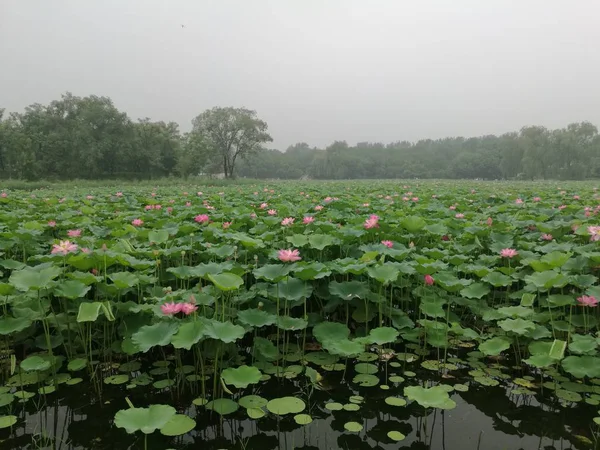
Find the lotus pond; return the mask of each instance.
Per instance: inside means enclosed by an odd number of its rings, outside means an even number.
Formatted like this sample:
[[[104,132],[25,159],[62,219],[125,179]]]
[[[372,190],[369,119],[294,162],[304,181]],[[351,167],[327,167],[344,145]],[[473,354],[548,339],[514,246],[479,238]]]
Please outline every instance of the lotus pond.
[[[600,253],[600,203],[595,183],[410,182],[265,183],[259,186],[164,186],[151,190],[141,187],[3,192],[0,198],[0,439],[1,449],[326,449],[599,449],[600,427],[599,285]]]

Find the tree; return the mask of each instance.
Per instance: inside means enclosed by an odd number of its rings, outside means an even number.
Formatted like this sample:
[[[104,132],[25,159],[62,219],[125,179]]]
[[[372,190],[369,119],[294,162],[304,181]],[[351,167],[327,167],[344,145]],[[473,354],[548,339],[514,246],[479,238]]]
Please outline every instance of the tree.
[[[201,135],[210,150],[219,156],[225,177],[234,178],[235,163],[238,158],[246,158],[257,152],[263,143],[272,142],[272,138],[267,132],[267,123],[259,119],[256,112],[245,108],[222,107],[216,107],[202,113],[192,121],[193,127],[191,134]]]

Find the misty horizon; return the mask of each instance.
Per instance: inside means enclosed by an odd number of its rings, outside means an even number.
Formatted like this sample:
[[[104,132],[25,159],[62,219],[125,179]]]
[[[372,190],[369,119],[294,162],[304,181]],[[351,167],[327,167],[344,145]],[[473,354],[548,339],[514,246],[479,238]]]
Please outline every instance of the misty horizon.
[[[178,123],[182,131],[190,131],[192,118],[214,106],[248,107],[268,123],[273,142],[269,147],[283,150],[299,141],[321,149],[337,140],[384,143],[460,136],[468,137],[511,132],[532,124],[559,129],[572,122],[600,123],[600,88],[600,56],[593,46],[600,41],[600,30],[593,19],[600,11],[599,3],[585,0],[574,5],[558,1],[500,2],[429,2],[417,5],[401,5],[396,2],[331,1],[327,2],[182,2],[111,1],[95,4],[66,1],[44,3],[4,0],[0,5],[0,53],[4,65],[0,75],[0,107],[15,113],[34,103],[46,104],[68,91],[78,96],[96,95],[108,97],[133,120],[144,117]]]

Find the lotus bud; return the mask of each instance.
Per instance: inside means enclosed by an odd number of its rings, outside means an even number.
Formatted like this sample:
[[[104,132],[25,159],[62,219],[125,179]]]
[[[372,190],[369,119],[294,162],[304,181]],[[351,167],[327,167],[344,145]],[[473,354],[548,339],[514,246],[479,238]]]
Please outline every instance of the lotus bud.
[[[264,304],[261,300],[258,304],[258,308],[259,310],[263,308]]]

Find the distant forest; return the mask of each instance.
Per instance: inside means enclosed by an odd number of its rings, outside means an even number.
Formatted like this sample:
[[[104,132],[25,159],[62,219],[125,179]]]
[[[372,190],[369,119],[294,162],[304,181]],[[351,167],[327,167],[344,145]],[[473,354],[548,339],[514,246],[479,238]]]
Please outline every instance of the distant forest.
[[[400,141],[387,144],[363,142],[350,147],[345,141],[337,141],[322,150],[300,142],[283,151],[266,148],[271,140],[266,122],[259,119],[255,111],[242,108],[213,108],[202,113],[192,120],[193,128],[189,133],[181,133],[176,123],[154,122],[149,119],[134,121],[117,109],[109,98],[96,96],[78,97],[68,93],[47,105],[33,104],[22,113],[6,113],[0,109],[0,178],[32,180],[107,179],[153,179],[165,177],[188,177],[202,174],[228,178],[241,177],[272,179],[391,179],[424,178],[539,179],[573,179],[600,178],[600,138],[597,127],[589,122],[571,123],[564,128],[552,130],[539,126],[525,126],[521,130],[504,134],[465,138],[455,137],[414,142]]]

